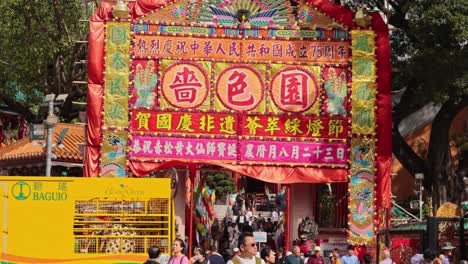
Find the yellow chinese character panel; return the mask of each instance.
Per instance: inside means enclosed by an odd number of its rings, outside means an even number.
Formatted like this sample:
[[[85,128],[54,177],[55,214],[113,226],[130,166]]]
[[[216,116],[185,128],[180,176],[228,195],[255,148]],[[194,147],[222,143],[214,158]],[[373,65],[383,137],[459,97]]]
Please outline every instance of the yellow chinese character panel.
[[[127,146],[128,137],[128,133],[125,131],[113,131],[105,130],[103,134],[101,158],[101,177],[124,177],[126,174],[125,170],[126,168],[126,155],[125,151]]]
[[[161,60],[160,90],[160,107],[162,110],[167,109],[179,109],[177,108],[187,109],[210,110],[211,100],[210,94],[212,89],[211,84],[211,72],[212,62],[202,61],[193,62],[187,61]]]
[[[258,112],[262,113],[266,112],[265,94],[266,88],[265,80],[266,68],[266,64],[236,64],[220,62],[215,63],[214,93],[216,93],[214,97],[214,110],[219,111],[241,111]]]
[[[321,77],[321,68],[317,66],[287,65],[283,64],[270,64],[270,78],[269,95],[267,107],[269,112],[272,112],[277,114],[287,112],[292,113],[315,114],[319,114],[320,108],[320,87],[322,82]]]

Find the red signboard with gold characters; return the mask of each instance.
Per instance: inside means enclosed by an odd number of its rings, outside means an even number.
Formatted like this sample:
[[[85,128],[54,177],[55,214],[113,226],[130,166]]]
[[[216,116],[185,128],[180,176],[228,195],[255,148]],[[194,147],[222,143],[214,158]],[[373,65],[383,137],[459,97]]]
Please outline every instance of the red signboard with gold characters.
[[[165,165],[214,164],[266,181],[282,183],[309,182],[349,182],[350,204],[349,239],[359,244],[373,241],[376,209],[375,199],[382,204],[388,203],[388,173],[391,159],[390,124],[390,71],[387,27],[378,14],[370,14],[368,24],[356,23],[353,11],[325,0],[281,1],[258,0],[253,4],[240,0],[227,1],[211,0],[166,2],[162,1],[139,0],[128,3],[129,17],[114,17],[112,13],[113,3],[103,2],[91,22],[89,45],[88,139],[86,170],[87,176],[124,177],[130,175],[143,176]]]

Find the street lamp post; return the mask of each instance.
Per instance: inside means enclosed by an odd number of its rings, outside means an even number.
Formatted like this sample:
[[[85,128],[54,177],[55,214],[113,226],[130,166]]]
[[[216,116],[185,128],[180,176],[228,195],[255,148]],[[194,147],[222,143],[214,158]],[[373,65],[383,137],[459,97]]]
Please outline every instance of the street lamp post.
[[[45,99],[45,101],[48,105],[48,114],[44,124],[47,129],[47,135],[46,146],[47,150],[46,155],[46,176],[51,176],[51,168],[52,152],[53,130],[55,126],[58,122],[58,118],[54,113],[54,106],[55,94],[48,94]]]
[[[48,132],[46,144],[47,149],[46,158],[46,176],[51,176],[52,147],[54,147],[53,140],[53,132],[54,128],[58,123],[59,120],[57,115],[55,115],[54,110],[54,106],[63,104],[68,96],[68,94],[61,94],[56,97],[55,98],[55,94],[47,94],[44,101],[48,106],[48,114],[44,123],[44,124],[47,129],[47,134]]]
[[[416,173],[415,175],[415,179],[418,186],[419,184],[419,220],[422,221],[423,211],[423,197],[424,185],[423,187],[424,174],[422,173]]]

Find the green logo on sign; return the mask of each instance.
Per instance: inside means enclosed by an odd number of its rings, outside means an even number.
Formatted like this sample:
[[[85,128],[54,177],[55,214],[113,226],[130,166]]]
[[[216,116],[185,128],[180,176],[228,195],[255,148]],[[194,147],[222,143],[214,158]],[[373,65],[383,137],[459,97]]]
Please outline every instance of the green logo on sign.
[[[21,181],[23,182],[17,182],[12,188],[12,193],[13,197],[17,200],[26,200],[31,194],[31,189],[28,183]]]

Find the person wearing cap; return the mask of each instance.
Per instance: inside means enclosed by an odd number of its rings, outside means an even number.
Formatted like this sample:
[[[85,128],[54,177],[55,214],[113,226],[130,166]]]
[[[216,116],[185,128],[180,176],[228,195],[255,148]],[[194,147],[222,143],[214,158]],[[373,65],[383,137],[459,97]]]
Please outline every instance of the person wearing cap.
[[[354,249],[355,249],[353,245],[348,245],[347,250],[347,254],[341,257],[341,264],[360,264],[359,259],[354,254]]]
[[[449,242],[447,242],[443,244],[442,249],[441,247],[442,252],[439,256],[439,257],[442,261],[442,264],[450,264],[450,258],[452,258],[453,252],[452,252],[455,247]]]
[[[239,248],[235,247],[233,250],[233,256],[231,257],[234,257],[240,255],[240,251]]]
[[[315,246],[313,255],[310,256],[308,260],[307,264],[325,264],[325,262],[322,256],[321,255],[321,250],[320,246]]]

